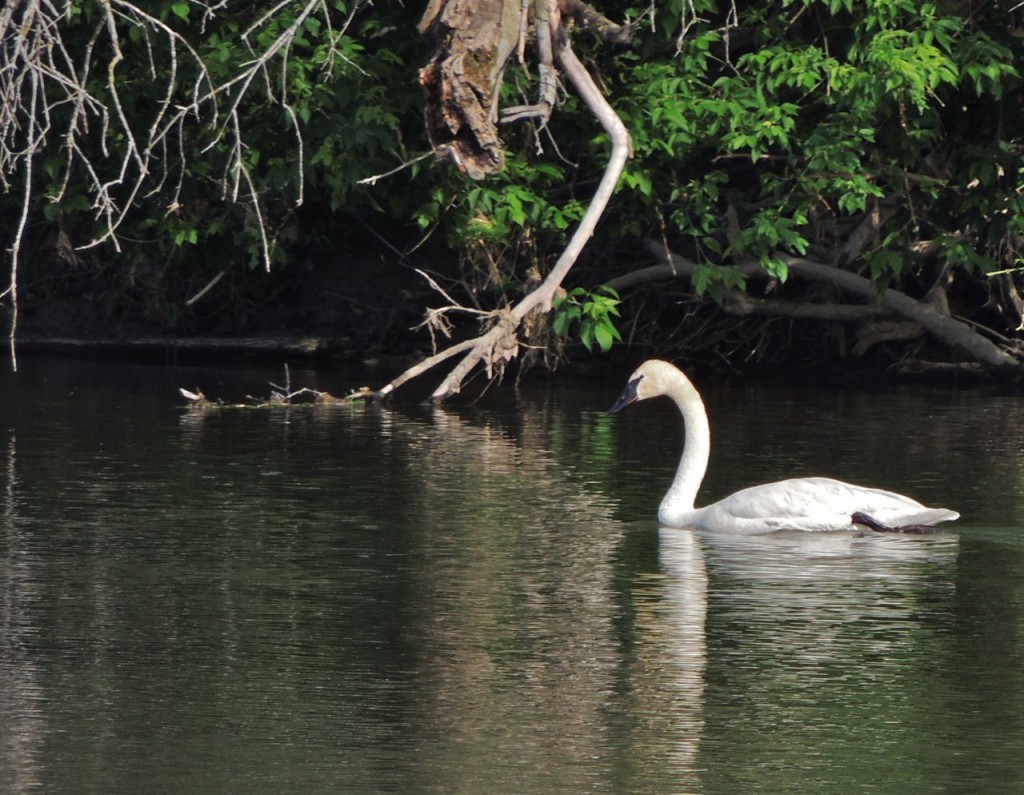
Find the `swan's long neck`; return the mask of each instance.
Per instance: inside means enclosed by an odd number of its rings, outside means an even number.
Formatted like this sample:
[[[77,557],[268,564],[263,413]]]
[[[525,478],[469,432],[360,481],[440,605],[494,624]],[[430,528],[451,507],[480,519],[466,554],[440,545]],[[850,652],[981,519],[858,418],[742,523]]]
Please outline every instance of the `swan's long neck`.
[[[663,499],[659,511],[660,516],[674,516],[694,510],[697,493],[707,469],[710,453],[710,428],[704,404],[697,390],[685,376],[680,373],[666,385],[665,394],[675,402],[683,417],[685,429],[684,447],[673,483]]]

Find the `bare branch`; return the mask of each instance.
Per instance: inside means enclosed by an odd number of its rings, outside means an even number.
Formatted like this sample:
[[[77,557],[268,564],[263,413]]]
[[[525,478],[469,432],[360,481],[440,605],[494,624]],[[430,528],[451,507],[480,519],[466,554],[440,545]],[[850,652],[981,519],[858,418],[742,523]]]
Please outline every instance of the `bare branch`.
[[[474,339],[458,343],[420,362],[400,375],[376,393],[375,397],[384,398],[409,381],[421,374],[428,371],[437,365],[473,347],[478,341]]]
[[[183,34],[149,12],[139,0],[98,0],[96,25],[72,54],[61,33],[69,18],[67,4],[49,0],[6,2],[0,10],[0,187],[9,192],[15,184],[25,191],[25,202],[37,202],[32,157],[43,149],[64,152],[62,168],[52,179],[50,201],[63,201],[74,178],[84,183],[98,225],[90,239],[73,246],[81,251],[107,244],[120,251],[119,231],[142,197],[151,197],[169,188],[168,212],[177,212],[187,170],[186,139],[194,139],[193,127],[214,131],[212,144],[226,151],[225,199],[246,205],[259,237],[265,267],[271,265],[274,242],[246,155],[241,113],[255,83],[263,83],[266,99],[280,107],[288,118],[295,143],[295,206],[303,204],[305,143],[298,114],[291,104],[289,74],[291,48],[300,29],[313,14],[322,14],[331,45],[324,71],[330,73],[338,42],[367,2],[362,0],[352,3],[341,27],[331,24],[331,8],[322,0],[305,0],[298,9],[294,0],[275,2],[246,29],[243,38],[253,56],[240,71],[219,82],[200,53]],[[133,57],[155,82],[158,95],[152,107],[142,111],[128,103],[126,67]],[[27,221],[28,206],[23,204],[20,224],[11,232],[9,284],[0,295],[12,304],[15,322],[11,330],[12,361],[17,312],[17,265]],[[201,35],[228,0],[188,0]],[[251,37],[287,15],[288,23],[266,46],[255,47]],[[120,46],[130,33],[141,37],[139,57]],[[109,53],[102,64],[99,53]]]

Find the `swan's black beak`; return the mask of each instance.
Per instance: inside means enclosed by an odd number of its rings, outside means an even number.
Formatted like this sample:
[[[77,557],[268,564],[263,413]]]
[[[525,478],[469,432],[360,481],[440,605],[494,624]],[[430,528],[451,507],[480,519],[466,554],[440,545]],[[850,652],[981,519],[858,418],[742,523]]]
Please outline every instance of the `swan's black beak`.
[[[642,376],[630,380],[623,392],[614,404],[606,413],[610,415],[616,413],[639,400],[638,389],[639,384],[642,379]]]

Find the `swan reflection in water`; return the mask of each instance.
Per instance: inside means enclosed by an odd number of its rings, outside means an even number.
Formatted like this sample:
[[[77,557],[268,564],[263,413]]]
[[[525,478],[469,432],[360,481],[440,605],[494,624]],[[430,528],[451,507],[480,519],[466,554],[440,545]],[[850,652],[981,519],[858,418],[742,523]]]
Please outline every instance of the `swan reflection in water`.
[[[935,670],[935,660],[942,657],[941,639],[928,629],[936,614],[952,609],[958,538],[944,533],[921,537],[844,532],[826,533],[784,532],[752,536],[660,527],[659,532],[660,578],[638,603],[638,648],[652,658],[640,666],[643,701],[656,716],[646,755],[660,749],[686,787],[736,786],[743,774],[721,769],[742,756],[750,761],[750,785],[786,785],[785,769],[823,770],[829,753],[844,754],[861,742],[870,755],[882,734],[891,735],[892,725],[915,718],[904,715],[907,695],[918,690],[926,702],[929,675],[921,676],[921,669]]]
[[[644,778],[674,778],[683,791],[700,791],[699,759],[704,728],[705,687],[707,656],[706,620],[708,579],[702,540],[695,531],[663,530],[659,531],[658,572],[637,578],[633,586],[636,637],[635,660],[631,674],[633,701],[625,707],[640,728],[629,752]]]

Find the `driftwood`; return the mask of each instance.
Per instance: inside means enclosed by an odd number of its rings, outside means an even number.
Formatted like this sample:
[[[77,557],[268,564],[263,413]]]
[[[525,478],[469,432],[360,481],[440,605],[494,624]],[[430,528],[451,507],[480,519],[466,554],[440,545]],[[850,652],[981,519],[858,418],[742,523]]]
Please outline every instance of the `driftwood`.
[[[247,394],[247,403],[227,403],[219,399],[209,399],[198,386],[194,392],[180,387],[178,392],[187,402],[186,406],[189,411],[195,413],[228,409],[268,409],[319,406],[342,406],[363,402],[367,399],[369,390],[365,387],[354,391],[342,399],[330,393],[306,387],[292,388],[289,367],[284,364],[284,386],[269,381],[271,391],[267,397],[255,397]]]
[[[871,281],[855,273],[802,258],[779,255],[792,278],[826,284],[862,303],[856,304],[808,304],[775,300],[758,300],[736,290],[727,293],[724,304],[727,311],[743,314],[762,313],[793,317],[813,317],[825,320],[869,320],[885,316],[911,322],[940,342],[996,373],[1020,375],[1024,368],[1024,354],[1013,347],[1002,347],[943,310],[944,302],[932,299],[920,301],[892,288],[879,293]],[[647,240],[644,245],[660,264],[636,270],[608,282],[610,286],[621,292],[650,281],[672,279],[691,279],[700,266],[695,262],[670,251],[659,241]],[[732,266],[747,278],[764,277],[764,273],[756,263]],[[905,336],[909,330],[904,327],[898,331]]]

